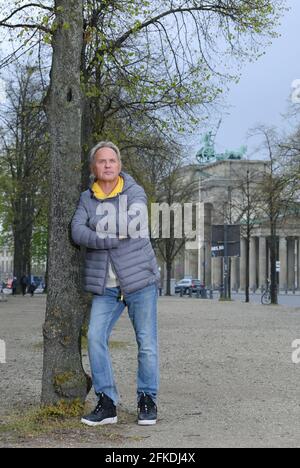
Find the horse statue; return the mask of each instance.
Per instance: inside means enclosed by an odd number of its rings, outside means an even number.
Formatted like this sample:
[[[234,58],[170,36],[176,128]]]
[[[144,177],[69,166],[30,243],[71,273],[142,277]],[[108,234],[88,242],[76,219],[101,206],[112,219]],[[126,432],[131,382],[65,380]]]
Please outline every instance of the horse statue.
[[[214,143],[214,137],[211,131],[204,134],[202,138],[202,146],[196,155],[197,162],[202,165],[207,164],[218,161],[229,160],[242,160],[245,155],[247,151],[247,146],[242,146],[236,151],[231,150],[227,150],[223,153],[219,154],[216,153]]]
[[[203,146],[201,148],[198,152],[196,156],[196,158],[200,164],[206,164],[212,161],[215,157],[214,141],[213,140],[212,133],[211,131],[203,135],[202,142]]]

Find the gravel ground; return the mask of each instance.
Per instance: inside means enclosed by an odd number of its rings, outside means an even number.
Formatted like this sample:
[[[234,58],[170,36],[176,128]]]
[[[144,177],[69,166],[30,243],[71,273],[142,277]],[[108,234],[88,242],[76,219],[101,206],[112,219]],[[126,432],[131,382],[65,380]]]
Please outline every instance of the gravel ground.
[[[113,333],[112,340],[120,345],[113,347],[112,353],[115,372],[121,397],[121,408],[128,416],[123,423],[115,425],[111,438],[101,440],[98,433],[89,432],[89,428],[84,428],[84,432],[65,432],[63,436],[50,435],[13,442],[0,432],[0,446],[91,447],[109,446],[114,447],[154,447],[158,448],[211,447],[300,447],[300,400],[299,396],[300,366],[292,363],[292,342],[300,337],[300,306],[296,308],[251,305],[240,303],[221,303],[214,301],[172,297],[161,297],[159,303],[161,373],[161,388],[159,402],[159,421],[157,426],[141,428],[135,424],[135,395],[136,349],[134,336],[126,311],[122,316]],[[41,388],[42,346],[41,327],[44,319],[45,297],[10,298],[7,303],[0,303],[0,339],[6,341],[7,351],[7,364],[0,364],[1,379],[0,386],[0,423],[6,421],[7,415],[17,408],[25,410],[38,405]],[[85,352],[84,362],[88,371],[88,360]],[[91,405],[95,400],[92,394],[88,397]]]

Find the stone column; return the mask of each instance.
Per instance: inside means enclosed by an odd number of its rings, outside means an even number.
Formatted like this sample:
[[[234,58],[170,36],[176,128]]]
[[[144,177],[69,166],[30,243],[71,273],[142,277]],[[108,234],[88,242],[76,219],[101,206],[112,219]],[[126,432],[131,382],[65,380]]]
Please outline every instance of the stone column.
[[[259,286],[260,288],[266,285],[267,277],[267,253],[266,238],[264,237],[259,237]]]
[[[280,237],[279,244],[279,250],[280,270],[280,290],[284,291],[287,290],[287,241],[285,237]]]
[[[249,286],[251,291],[256,291],[257,287],[257,266],[256,243],[256,239],[255,237],[251,237],[250,242],[250,257],[249,266],[250,270],[249,274],[250,274],[250,282]]]
[[[223,282],[223,265],[222,258],[220,257],[215,257],[217,258],[212,258],[212,277],[213,287],[218,289]]]
[[[241,247],[240,266],[240,289],[241,291],[245,291],[246,283],[246,240],[243,238],[241,238]]]
[[[184,249],[176,256],[174,264],[175,264],[175,275],[174,277],[178,280],[182,279],[183,278],[185,273],[184,269],[185,265],[185,251]]]
[[[190,257],[190,250],[185,250],[184,265],[184,275],[186,276],[191,274]]]
[[[187,272],[184,274],[194,277],[192,278],[197,278],[198,270],[198,254],[197,250],[190,250],[189,253],[189,267],[188,272]]]
[[[231,260],[231,289],[235,291],[238,291],[239,287],[239,261],[238,257],[232,257]]]
[[[287,247],[288,251],[287,260],[288,283],[288,290],[294,291],[295,287],[295,239],[293,238],[289,238],[291,239],[288,239]]]
[[[205,261],[205,248],[203,242],[199,249],[198,258],[198,273],[197,278],[198,278],[202,281],[203,281],[204,275],[204,271],[205,265],[204,267]]]

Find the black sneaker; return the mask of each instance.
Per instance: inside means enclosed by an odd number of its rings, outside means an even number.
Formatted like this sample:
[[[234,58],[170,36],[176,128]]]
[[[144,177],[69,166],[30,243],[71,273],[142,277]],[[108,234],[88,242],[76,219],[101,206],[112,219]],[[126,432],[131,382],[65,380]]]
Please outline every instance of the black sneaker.
[[[138,424],[141,425],[155,425],[157,421],[157,407],[156,405],[150,396],[144,393],[143,393],[140,398],[138,404]]]
[[[117,422],[116,406],[113,403],[113,402],[108,396],[103,393],[98,395],[99,397],[99,401],[94,411],[88,415],[83,417],[81,420],[82,423],[91,426],[95,426],[118,423]]]

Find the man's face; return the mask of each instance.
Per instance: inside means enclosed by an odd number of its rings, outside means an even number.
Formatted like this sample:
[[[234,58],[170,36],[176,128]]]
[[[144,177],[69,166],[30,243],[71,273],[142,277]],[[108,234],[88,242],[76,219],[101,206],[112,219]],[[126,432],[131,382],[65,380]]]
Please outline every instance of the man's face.
[[[115,181],[118,177],[121,171],[121,164],[118,159],[117,154],[110,148],[102,148],[97,151],[94,157],[94,163],[92,167],[95,177],[100,181],[107,182],[111,182]]]

